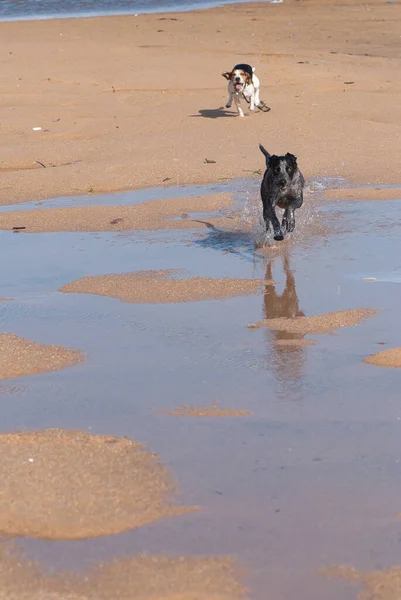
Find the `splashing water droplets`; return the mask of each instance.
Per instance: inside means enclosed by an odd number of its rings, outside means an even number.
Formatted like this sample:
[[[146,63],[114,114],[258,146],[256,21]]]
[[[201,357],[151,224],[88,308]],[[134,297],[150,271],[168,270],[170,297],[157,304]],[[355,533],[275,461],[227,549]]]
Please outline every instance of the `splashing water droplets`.
[[[264,246],[270,248],[280,246],[281,242],[274,241],[272,230],[266,232],[266,226],[263,218],[262,205],[260,197],[259,182],[245,182],[247,189],[239,189],[234,193],[241,211],[240,216],[240,222],[246,226],[251,232],[250,236],[255,248],[260,248]],[[294,233],[286,233],[285,240],[289,243],[298,243],[304,240],[307,235],[311,233],[312,228],[322,234],[322,226],[324,231],[324,227],[322,221],[322,216],[316,208],[315,203],[308,202],[312,197],[314,201],[329,187],[337,187],[340,182],[335,179],[323,178],[325,179],[313,179],[308,181],[305,186],[304,203],[302,207],[295,212],[296,226]],[[281,222],[283,210],[277,208],[277,216]]]
[[[245,223],[251,227],[251,237],[256,247],[260,247],[264,244],[266,235],[265,226],[262,213],[262,206],[259,194],[259,190],[253,190],[251,193],[247,190],[245,204],[241,216],[241,222]]]

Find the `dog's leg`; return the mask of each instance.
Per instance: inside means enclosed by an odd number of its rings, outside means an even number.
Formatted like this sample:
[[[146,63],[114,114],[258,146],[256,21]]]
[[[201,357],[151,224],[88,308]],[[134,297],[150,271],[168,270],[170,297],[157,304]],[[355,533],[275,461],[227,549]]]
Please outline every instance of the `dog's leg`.
[[[270,222],[272,223],[274,236],[274,240],[278,241],[282,241],[284,238],[284,236],[280,226],[280,223],[278,219],[275,211],[275,207],[270,203],[267,207],[267,214]]]
[[[250,111],[254,111],[255,109],[255,94],[252,94],[250,98],[250,102],[249,109]]]
[[[284,213],[281,226],[284,231],[291,232],[294,230],[295,222],[294,216],[294,212],[291,208],[287,208],[284,212]]]
[[[259,88],[258,86],[255,90],[254,98],[254,102],[256,106],[259,106],[260,102],[260,97]]]
[[[295,229],[295,210],[301,206],[303,202],[302,192],[299,197],[295,200],[289,208],[285,210],[282,223],[282,227],[288,232],[293,232]]]
[[[295,219],[294,210],[293,208],[289,208],[285,210],[284,215],[282,222],[282,228],[284,229],[288,232],[293,232],[295,228]]]
[[[226,104],[226,108],[230,108],[232,106],[233,96],[232,92],[231,92],[230,88],[228,88],[228,92],[229,96]]]
[[[281,229],[279,220],[278,220],[273,203],[271,200],[263,182],[262,181],[261,190],[261,195],[263,207],[263,216],[266,226],[266,232],[269,232],[271,222],[273,228],[274,238],[276,241],[280,241],[284,239],[284,236]]]
[[[244,117],[244,113],[240,103],[240,99],[237,94],[236,96],[235,94],[234,99],[235,103],[238,111],[238,113],[240,117]]]
[[[266,208],[264,206],[263,211],[263,219],[265,223],[266,230],[266,234],[270,232],[270,220],[268,212]]]

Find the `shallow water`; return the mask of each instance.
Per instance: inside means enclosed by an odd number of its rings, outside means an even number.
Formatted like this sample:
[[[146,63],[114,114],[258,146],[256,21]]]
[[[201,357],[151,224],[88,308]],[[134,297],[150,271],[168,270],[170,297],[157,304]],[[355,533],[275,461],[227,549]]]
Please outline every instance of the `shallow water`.
[[[355,599],[356,589],[316,574],[323,565],[345,564],[369,570],[399,563],[401,494],[400,461],[401,405],[399,399],[401,371],[363,364],[364,356],[401,344],[399,324],[400,288],[387,280],[400,270],[401,242],[398,201],[318,204],[319,194],[309,195],[298,216],[296,235],[284,244],[255,251],[252,234],[239,230],[232,233],[204,230],[86,234],[79,233],[19,234],[0,232],[0,242],[12,259],[1,263],[2,296],[14,299],[0,305],[0,331],[84,350],[89,355],[85,364],[65,371],[6,381],[1,388],[2,431],[63,427],[128,437],[148,444],[174,472],[182,502],[203,506],[203,511],[169,519],[117,536],[77,542],[22,541],[29,556],[55,568],[77,567],[135,552],[182,554],[234,554],[249,571],[248,581],[254,600]],[[182,304],[134,305],[103,297],[58,293],[59,286],[85,275],[169,268],[184,269],[192,276],[275,278],[276,295]],[[381,309],[377,317],[333,335],[304,336],[317,342],[316,346],[276,346],[280,333],[265,329],[249,330],[248,324],[271,315],[287,316],[296,302],[298,311],[308,315],[368,306]],[[250,220],[258,230],[257,180],[181,189],[158,189],[166,197],[234,190],[245,222]],[[183,404],[202,405],[216,400],[227,408],[251,410],[253,416],[241,418],[180,418],[159,414],[159,409],[173,409]],[[126,203],[154,198],[154,190],[127,194],[69,199],[62,203]],[[363,280],[370,277],[380,278],[380,284]]]
[[[0,21],[9,20],[19,20],[98,16],[124,14],[158,13],[197,10],[232,3],[232,0],[122,0],[71,0],[60,2],[53,0],[0,0]],[[279,3],[284,0],[261,0],[267,2]],[[236,4],[250,0],[235,0]]]

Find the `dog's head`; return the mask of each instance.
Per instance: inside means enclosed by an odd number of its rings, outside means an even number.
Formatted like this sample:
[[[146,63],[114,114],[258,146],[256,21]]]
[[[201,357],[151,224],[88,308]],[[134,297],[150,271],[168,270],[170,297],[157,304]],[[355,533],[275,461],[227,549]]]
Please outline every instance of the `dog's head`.
[[[223,77],[232,82],[235,92],[242,92],[246,85],[252,84],[252,79],[249,73],[241,69],[233,69],[232,71],[223,73],[222,74]]]
[[[279,156],[273,155],[266,159],[267,166],[273,179],[280,189],[285,189],[290,184],[296,173],[298,171],[297,160],[296,156],[290,153],[287,153],[283,156]]]

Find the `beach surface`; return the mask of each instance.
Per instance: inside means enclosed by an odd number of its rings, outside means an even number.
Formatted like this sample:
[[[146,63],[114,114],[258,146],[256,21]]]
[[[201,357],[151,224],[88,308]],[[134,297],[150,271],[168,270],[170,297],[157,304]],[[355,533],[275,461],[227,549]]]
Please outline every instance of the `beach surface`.
[[[272,153],[293,152],[306,176],[342,177],[358,183],[395,183],[399,177],[399,138],[401,115],[400,45],[401,13],[399,3],[325,0],[287,0],[281,4],[262,3],[230,5],[195,12],[0,23],[2,142],[0,203],[7,204],[34,199],[153,186],[215,181],[220,179],[251,176],[265,165],[257,143],[262,142]],[[220,75],[239,61],[253,64],[261,81],[261,98],[273,109],[268,113],[258,112],[240,120],[231,109],[226,111],[226,82]]]
[[[4,255],[1,264],[0,343],[1,489],[0,598],[44,600],[266,600],[355,600],[361,592],[366,600],[400,600],[400,479],[399,475],[401,358],[399,307],[401,238],[400,123],[401,3],[380,1],[286,0],[279,4],[239,4],[195,12],[0,23],[1,85],[0,243]],[[306,178],[304,205],[296,213],[296,229],[276,244],[261,219],[260,180],[265,164],[257,143],[261,142],[273,153],[293,152]],[[272,109],[240,118],[226,108],[226,82],[220,75],[238,62],[252,62],[261,81],[261,97]]]

